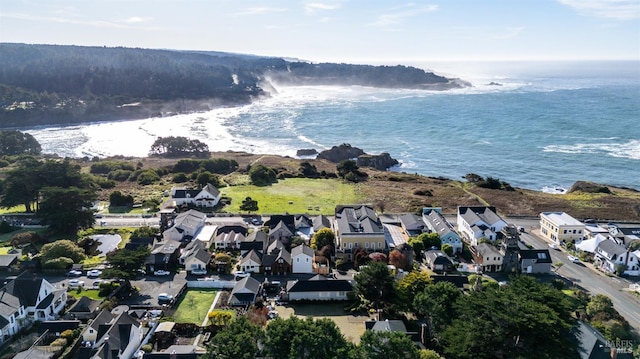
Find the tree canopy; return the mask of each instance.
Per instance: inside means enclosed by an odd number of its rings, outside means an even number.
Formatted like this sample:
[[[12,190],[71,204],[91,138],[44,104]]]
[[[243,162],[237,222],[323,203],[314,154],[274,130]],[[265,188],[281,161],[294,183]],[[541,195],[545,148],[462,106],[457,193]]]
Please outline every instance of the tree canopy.
[[[103,271],[103,276],[107,278],[111,278],[132,279],[136,277],[138,270],[150,254],[150,249],[144,245],[135,250],[121,249],[117,249],[111,252],[107,253],[106,257],[107,261],[112,267],[108,268]]]
[[[54,242],[43,245],[40,252],[40,257],[43,264],[51,260],[58,258],[63,257],[71,259],[74,263],[78,263],[85,259],[86,256],[82,248],[81,248],[74,242],[70,240],[64,239],[62,240],[58,240]]]
[[[319,250],[326,246],[330,246],[333,250],[335,247],[335,235],[330,228],[322,228],[315,232],[310,242],[310,246],[314,249]]]
[[[276,174],[275,170],[269,167],[265,166],[261,164],[257,164],[259,165],[252,166],[249,171],[249,177],[252,183],[257,186],[264,186],[269,185],[276,182]]]
[[[169,136],[167,137],[158,137],[152,145],[150,150],[150,154],[153,155],[172,157],[188,156],[205,157],[209,155],[209,150],[208,145],[196,139],[191,139],[181,136]]]
[[[246,197],[242,202],[242,203],[239,208],[241,210],[249,212],[255,212],[259,210],[258,203],[255,199],[254,201],[251,197]]]
[[[208,349],[206,354],[201,357],[206,358],[224,358],[251,359],[255,358],[258,351],[258,341],[263,337],[264,333],[261,328],[253,324],[244,316],[239,316],[228,325],[221,328],[212,339],[209,344]]]
[[[22,132],[15,130],[0,130],[0,156],[8,155],[8,156],[24,154],[33,155],[37,155],[41,153],[41,145],[31,134]]]
[[[356,296],[363,304],[370,303],[372,309],[381,309],[390,304],[394,303],[396,296],[396,284],[393,276],[384,262],[371,262],[366,267],[362,268],[358,274],[354,277],[356,283],[354,289]]]
[[[83,189],[75,187],[46,187],[41,190],[42,199],[38,213],[42,221],[42,223],[48,225],[50,230],[56,233],[69,234],[74,234],[80,229],[84,229],[92,227],[95,222],[94,214],[91,208],[97,197],[95,191],[88,189]]]

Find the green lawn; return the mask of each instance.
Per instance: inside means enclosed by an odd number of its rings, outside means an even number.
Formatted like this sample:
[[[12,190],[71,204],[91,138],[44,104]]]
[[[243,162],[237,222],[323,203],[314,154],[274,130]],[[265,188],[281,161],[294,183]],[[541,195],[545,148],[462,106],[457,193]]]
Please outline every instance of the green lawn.
[[[78,293],[77,289],[72,289],[67,292],[68,296],[70,296],[78,299],[84,296],[88,297],[95,300],[101,300],[105,298],[98,295],[99,291],[98,289],[84,289],[82,290]]]
[[[206,317],[216,295],[217,291],[215,290],[189,289],[178,304],[173,316],[173,320],[178,323],[192,323],[200,325]]]
[[[240,213],[239,207],[244,199],[248,197],[258,201],[259,213],[286,213],[334,214],[336,204],[351,204],[361,202],[360,196],[356,193],[356,185],[347,183],[337,179],[319,179],[289,178],[291,179],[280,180],[276,183],[269,186],[259,187],[252,185],[240,185],[221,188],[222,195],[232,198],[232,204],[224,208],[225,212]]]

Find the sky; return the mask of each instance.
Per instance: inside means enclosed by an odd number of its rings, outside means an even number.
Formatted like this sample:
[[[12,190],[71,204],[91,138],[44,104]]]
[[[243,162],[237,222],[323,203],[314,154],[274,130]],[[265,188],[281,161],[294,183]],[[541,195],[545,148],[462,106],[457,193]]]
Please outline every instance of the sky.
[[[293,58],[317,62],[362,63],[371,64],[436,61],[549,60],[640,60],[640,0],[439,0],[425,1],[333,0],[287,1],[225,0],[0,0],[0,42],[153,48],[189,50],[208,50]]]

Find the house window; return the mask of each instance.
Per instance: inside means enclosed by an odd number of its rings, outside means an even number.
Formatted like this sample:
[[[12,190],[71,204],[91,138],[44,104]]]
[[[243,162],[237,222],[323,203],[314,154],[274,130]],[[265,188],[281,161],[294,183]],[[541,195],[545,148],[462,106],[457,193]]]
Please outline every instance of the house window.
[[[349,243],[349,249],[352,249],[353,247],[353,243]]]
[[[296,262],[299,262],[299,258],[296,258]]]
[[[369,242],[365,242],[365,248],[369,248]]]
[[[378,242],[378,248],[382,248],[382,242]]]

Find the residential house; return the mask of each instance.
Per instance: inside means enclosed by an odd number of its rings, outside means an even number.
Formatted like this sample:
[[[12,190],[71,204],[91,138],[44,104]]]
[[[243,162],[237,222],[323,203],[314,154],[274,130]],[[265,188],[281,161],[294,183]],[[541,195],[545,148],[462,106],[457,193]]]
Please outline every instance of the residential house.
[[[257,280],[249,276],[242,279],[236,283],[230,294],[228,302],[229,306],[248,306],[255,303],[256,299],[262,288],[261,283]]]
[[[206,272],[207,269],[212,256],[205,246],[203,242],[195,240],[188,244],[182,251],[181,255],[179,259],[180,263],[185,267],[187,273],[193,274],[194,270],[197,273],[202,271]]]
[[[540,232],[543,237],[557,244],[560,244],[564,242],[576,242],[584,238],[585,225],[565,212],[542,212],[540,215]]]
[[[603,241],[610,239],[609,236],[604,236],[600,234],[598,234],[594,237],[589,239],[585,239],[576,243],[576,249],[580,250],[581,251],[591,253],[595,253],[597,246]]]
[[[442,244],[448,244],[453,246],[453,254],[462,253],[463,249],[462,239],[454,229],[453,225],[442,215],[442,209],[438,207],[425,207],[422,211],[422,220],[426,226],[426,230],[432,233],[437,233],[439,236]]]
[[[426,229],[425,223],[420,216],[411,213],[409,214],[405,214],[399,217],[400,226],[402,227],[406,235],[406,240],[408,241],[410,237],[415,237],[423,233]]]
[[[434,272],[438,273],[442,273],[451,272],[455,270],[455,266],[449,257],[445,253],[440,250],[429,250],[424,253],[425,258],[425,262],[428,267]]]
[[[618,243],[623,245],[628,248],[631,243],[635,241],[640,240],[640,227],[636,224],[612,224],[614,223],[608,225],[608,229],[610,233],[613,237]]]
[[[170,239],[178,241],[189,241],[195,237],[204,226],[207,217],[204,213],[194,210],[188,210],[188,211],[180,213],[172,220],[172,226],[163,232],[163,239]]]
[[[224,249],[240,249],[240,243],[245,240],[248,232],[246,224],[230,224],[218,227],[215,234],[214,245],[217,250]]]
[[[611,236],[611,235],[608,228],[605,228],[596,223],[584,223],[584,240],[586,240],[594,238],[599,235],[602,236],[607,237]]]
[[[385,232],[378,216],[374,210],[370,205],[340,205],[336,207],[333,227],[336,238],[336,257],[349,261],[353,261],[353,251],[357,248],[363,248],[371,252],[385,250]]]
[[[576,344],[578,349],[580,359],[630,359],[634,358],[631,348],[632,341],[620,341],[617,344],[621,347],[615,347],[615,344],[608,340],[598,331],[585,322],[579,320],[573,330],[575,331]]]
[[[258,251],[253,249],[243,255],[238,264],[239,270],[250,273],[260,273],[262,266],[262,251]]]
[[[291,241],[296,232],[295,225],[293,226],[287,221],[283,219],[279,220],[275,220],[272,218],[270,222],[268,236],[270,240],[279,240],[288,245]],[[293,218],[293,216],[290,217]]]
[[[472,247],[472,253],[475,261],[480,267],[483,272],[498,272],[502,270],[504,256],[494,245],[487,243],[479,243],[476,247]]]
[[[296,280],[288,281],[286,285],[286,292],[281,298],[286,301],[315,300],[319,301],[336,300],[348,300],[347,294],[353,290],[353,285],[347,280],[332,279],[321,275],[317,275],[307,280]]]
[[[19,298],[5,291],[0,291],[0,344],[3,343],[17,333],[26,324],[30,322],[26,317],[26,312],[23,305],[21,305]]]
[[[177,187],[172,188],[170,195],[173,207],[179,207],[184,205],[207,208],[214,208],[219,202],[221,197],[221,193],[216,187],[209,183],[207,183],[202,189],[188,189],[184,187],[177,188]]]
[[[266,233],[260,230],[257,230],[247,235],[244,241],[240,242],[239,248],[240,250],[240,255],[244,257],[249,251],[253,250],[263,253],[267,248],[269,243],[269,239]]]
[[[97,315],[99,308],[100,304],[100,300],[94,300],[85,296],[81,296],[76,302],[71,305],[63,317],[68,320],[72,320],[76,319],[85,321],[93,318]]]
[[[21,255],[21,250],[12,249],[6,254],[0,256],[0,271],[6,272],[10,271],[14,272],[19,270],[18,260]]]
[[[376,251],[381,252],[388,250],[396,249],[395,248],[407,243],[407,234],[404,230],[399,223],[382,223],[385,239],[385,247],[382,249],[376,249]]]
[[[476,206],[468,207],[459,205],[457,215],[457,224],[459,232],[466,237],[471,246],[477,246],[479,239],[484,238],[493,241],[502,237],[501,230],[508,225],[497,213],[495,207],[491,206]]]
[[[170,266],[179,264],[179,260],[182,242],[170,239],[165,239],[158,243],[151,249],[151,253],[144,262],[146,273],[151,273],[157,270],[168,270]]]
[[[320,229],[325,228],[331,228],[331,222],[330,220],[327,216],[323,215],[319,215],[314,217],[312,221],[313,225],[313,233],[317,233]]]
[[[119,358],[131,358],[139,347],[143,338],[143,332],[142,325],[125,311],[118,314],[114,314],[104,309],[86,328],[82,333],[82,344],[78,350],[75,357],[79,357],[96,359]]]
[[[267,275],[285,275],[291,273],[292,267],[291,259],[292,260],[290,252],[286,249],[285,245],[279,240],[272,240],[268,248],[266,253],[263,254],[261,259],[262,261],[260,269],[260,273]]]
[[[24,272],[13,280],[7,283],[0,291],[9,293],[19,299],[21,305],[26,312],[26,316],[29,320],[36,321],[56,320],[67,302],[67,294],[65,289],[58,289],[45,279],[37,277],[27,272]]]
[[[299,214],[294,216],[295,235],[299,236],[305,240],[307,244],[313,234],[313,221],[311,217],[307,214]]]
[[[551,271],[552,260],[548,249],[532,249],[530,250],[519,250],[519,255],[520,271],[524,273],[550,273]]]
[[[313,267],[314,261],[315,252],[312,248],[305,244],[303,244],[292,248],[291,253],[292,273],[314,273]]]
[[[610,239],[608,239],[599,243],[595,251],[595,260],[594,265],[605,272],[616,273],[616,267],[621,265],[624,269],[624,274],[636,276],[640,274],[640,263],[638,263],[638,258],[626,248],[623,246]]]

